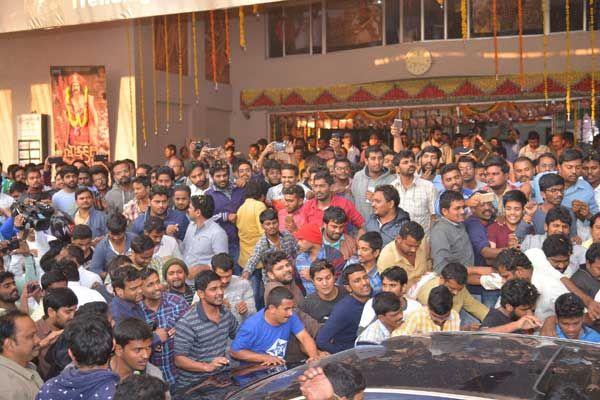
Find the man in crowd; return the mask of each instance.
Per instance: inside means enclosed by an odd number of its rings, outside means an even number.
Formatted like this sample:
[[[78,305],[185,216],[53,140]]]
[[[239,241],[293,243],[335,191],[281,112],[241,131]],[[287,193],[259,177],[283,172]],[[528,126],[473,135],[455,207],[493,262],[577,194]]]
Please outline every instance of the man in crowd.
[[[173,209],[182,213],[187,213],[191,199],[191,191],[189,187],[185,185],[176,185],[173,189],[173,196],[172,201],[173,205]]]
[[[224,305],[224,292],[220,278],[214,271],[206,270],[197,274],[195,278],[196,292],[200,300],[176,323],[175,349],[175,364],[179,370],[176,385],[178,389],[188,387],[224,369],[229,363],[227,351],[229,339],[235,339],[238,328],[238,323],[234,316]]]
[[[37,372],[35,365],[31,362],[39,353],[39,340],[34,322],[27,314],[15,309],[5,314],[0,317],[0,385],[2,389],[2,396],[7,399],[22,400],[29,400],[34,398],[43,384],[43,381]]]
[[[298,167],[292,164],[283,164],[281,167],[281,183],[268,189],[266,197],[266,202],[267,206],[272,206],[276,211],[280,211],[285,206],[283,190],[297,185],[301,186],[305,193],[311,192],[309,188],[298,182],[298,178],[299,174]]]
[[[524,333],[527,331],[531,332],[535,329],[541,327],[541,321],[533,315],[536,303],[539,296],[537,289],[530,283],[524,280],[518,279],[508,281],[502,286],[500,298],[500,307],[491,310],[482,322],[481,329],[489,332],[502,333]]]
[[[154,245],[154,249],[150,265],[158,271],[161,276],[164,262],[169,259],[174,258],[180,259],[183,257],[181,253],[179,244],[176,238],[165,234],[166,229],[164,225],[163,220],[158,217],[149,216],[144,224],[143,236],[149,237],[152,241]]]
[[[174,361],[174,330],[176,322],[188,311],[189,305],[184,298],[178,295],[166,292],[163,292],[158,273],[152,269],[145,269],[141,271],[143,301],[139,304],[145,316],[145,322],[149,325],[167,332],[169,336],[167,340],[160,343],[156,343],[153,349],[151,361],[154,365],[160,368],[165,379],[171,385],[175,384],[176,372]],[[152,333],[150,329],[150,339],[152,339]]]
[[[285,188],[282,190],[284,206],[278,212],[279,230],[291,233],[295,232],[303,223],[303,218],[301,214],[301,209],[304,203],[305,191],[299,185],[295,185],[289,188]]]
[[[331,206],[324,211],[323,216],[323,227],[322,229],[323,245],[331,247],[340,252],[344,260],[350,259],[357,252],[357,243],[355,239],[347,233],[347,225],[348,219],[346,214],[342,208],[335,206]]]
[[[112,172],[113,184],[112,188],[108,191],[104,197],[108,207],[108,211],[109,215],[116,213],[122,213],[124,205],[133,199],[134,195],[131,181],[131,177],[128,163],[123,160],[118,160],[113,163],[111,171]]]
[[[89,226],[92,232],[92,238],[97,241],[101,240],[107,233],[107,218],[105,213],[97,210],[94,206],[94,196],[91,190],[84,186],[83,188],[77,189],[74,196],[76,204],[76,210],[73,214],[73,220],[75,224],[81,224]]]
[[[596,202],[600,209],[600,154],[595,151],[592,151],[585,155],[582,166],[583,176],[586,181],[591,185],[594,190],[594,194]]]
[[[516,184],[522,184],[532,181],[535,171],[535,169],[533,161],[527,157],[521,156],[516,159],[513,164],[513,169],[515,181]]]
[[[256,313],[256,309],[254,301],[254,294],[251,286],[249,282],[241,277],[234,275],[234,262],[232,257],[226,253],[221,253],[214,256],[211,261],[212,270],[220,277],[224,292],[224,304],[229,309],[240,324],[247,318]]]
[[[192,304],[195,292],[186,282],[188,278],[188,268],[183,260],[176,258],[170,258],[163,265],[163,281],[166,283],[169,293],[178,295],[184,298],[188,304]]]
[[[183,160],[176,156],[172,156],[168,161],[167,165],[173,172],[173,180],[174,186],[181,185],[185,185],[187,178],[185,175],[185,170]]]
[[[384,155],[380,146],[369,146],[365,152],[365,158],[366,160],[364,169],[355,174],[351,186],[351,190],[354,200],[354,204],[364,220],[368,219],[372,212],[371,199],[374,191],[377,186],[389,184],[396,178],[387,169],[383,167],[383,161]]]
[[[498,216],[504,216],[504,208],[502,200],[505,193],[511,190],[517,189],[517,187],[511,184],[508,180],[508,176],[510,168],[506,161],[499,157],[490,157],[485,164],[486,177],[488,186],[486,188],[489,192],[493,193],[495,198],[494,203],[494,207]],[[525,188],[521,186],[521,190],[525,190]]]
[[[482,189],[486,184],[476,179],[475,172],[475,168],[476,162],[472,157],[468,156],[461,156],[458,158],[457,165],[463,180],[463,187],[473,192]]]
[[[57,174],[63,179],[63,188],[57,192],[52,197],[52,202],[54,207],[58,210],[68,215],[73,215],[77,207],[75,196],[78,186],[78,172],[76,167],[69,165],[65,165]]]
[[[326,260],[314,260],[310,266],[309,273],[311,280],[315,288],[315,292],[306,296],[298,305],[298,308],[317,321],[321,325],[326,322],[334,307],[346,294],[344,289],[335,285],[335,270],[332,264]]]
[[[540,140],[539,133],[535,131],[529,131],[527,139],[527,144],[521,148],[519,152],[519,156],[523,156],[527,157],[531,160],[537,160],[541,155],[550,151],[550,149],[545,145],[540,145]]]
[[[368,325],[360,335],[356,338],[356,345],[363,344],[379,344],[390,337],[391,333],[396,329],[400,327],[403,321],[403,305],[399,299],[393,293],[387,292],[383,292],[376,295],[373,299],[372,307],[377,318]]]
[[[145,214],[149,207],[150,203],[149,195],[150,195],[151,186],[149,177],[143,176],[136,176],[132,181],[132,186],[134,194],[134,198],[125,204],[123,208],[123,214],[129,222],[133,223],[139,216]]]
[[[140,271],[131,265],[125,265],[117,269],[114,274],[111,274],[113,290],[115,295],[110,305],[112,317],[117,324],[127,318],[137,318],[145,320],[145,315],[139,303],[143,300],[143,281]]]
[[[183,212],[169,208],[169,199],[170,197],[169,190],[159,185],[155,185],[151,190],[149,207],[145,214],[140,215],[133,223],[132,231],[137,234],[142,234],[145,222],[150,216],[161,218],[165,226],[165,233],[180,240],[184,239],[189,222],[188,218]]]
[[[334,183],[332,186],[332,191],[337,195],[339,195],[354,203],[354,199],[351,190],[351,185],[352,181],[351,177],[352,165],[348,158],[339,157],[334,160],[333,165],[333,169]]]
[[[591,328],[584,326],[584,316],[585,306],[582,300],[574,294],[570,293],[565,293],[558,297],[555,302],[555,312],[557,321],[556,332],[556,337],[567,339],[587,341],[595,343],[600,343],[600,333]]]
[[[453,155],[451,147],[443,141],[443,136],[441,127],[433,127],[430,131],[430,140],[426,141],[421,144],[421,149],[423,150],[431,146],[439,149],[441,154],[440,161],[444,164],[448,164],[452,162]]]
[[[365,227],[366,232],[375,231],[380,233],[383,240],[383,245],[386,245],[395,239],[402,225],[406,222],[410,220],[409,214],[399,207],[400,199],[397,191],[392,185],[383,185],[375,188],[372,196],[371,203],[373,208],[373,212],[367,220]]]
[[[382,284],[380,275],[377,269],[377,261],[383,246],[383,242],[381,236],[378,232],[368,232],[359,237],[357,248],[357,257],[358,261],[363,267],[368,275],[372,292],[372,296],[382,291]]]
[[[95,247],[93,256],[91,261],[90,270],[94,272],[104,279],[109,271],[107,269],[108,263],[116,256],[125,254],[130,250],[132,242],[136,235],[130,232],[126,232],[127,228],[127,220],[122,214],[116,213],[109,216],[107,220],[106,226],[108,233]]]

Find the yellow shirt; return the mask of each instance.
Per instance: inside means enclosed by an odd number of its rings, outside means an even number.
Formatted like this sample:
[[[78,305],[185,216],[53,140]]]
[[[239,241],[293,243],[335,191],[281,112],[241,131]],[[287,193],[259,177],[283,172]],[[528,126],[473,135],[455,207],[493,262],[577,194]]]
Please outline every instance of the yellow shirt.
[[[413,265],[402,255],[398,251],[394,240],[392,241],[383,248],[377,262],[377,269],[380,274],[390,267],[397,266],[401,267],[407,272],[408,278],[408,288],[412,287],[424,274],[432,270],[432,262],[430,256],[429,244],[424,239],[417,251],[415,258],[415,265]]]
[[[452,309],[458,313],[463,309],[481,321],[487,316],[489,310],[485,305],[474,299],[465,286],[459,293],[453,296],[453,304]],[[439,279],[437,276],[424,284],[419,290],[417,294],[417,300],[427,307],[429,295],[432,289],[440,285]]]
[[[259,217],[260,213],[266,209],[265,204],[257,200],[248,197],[240,207],[236,213],[237,217],[236,222],[240,244],[240,254],[238,263],[243,269],[253,253],[255,245],[264,233]]]
[[[460,331],[460,319],[459,315],[455,310],[451,310],[449,318],[444,323],[442,328],[433,322],[430,315],[428,307],[424,307],[417,310],[410,314],[407,319],[400,327],[393,331],[391,335],[392,337],[397,336],[421,334],[444,331],[444,332],[453,331]]]

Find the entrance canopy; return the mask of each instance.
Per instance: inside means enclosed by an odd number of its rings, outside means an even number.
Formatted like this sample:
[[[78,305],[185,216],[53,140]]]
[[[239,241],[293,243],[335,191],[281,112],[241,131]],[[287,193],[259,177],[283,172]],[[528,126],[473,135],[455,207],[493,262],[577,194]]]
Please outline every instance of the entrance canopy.
[[[125,19],[131,19],[154,16],[202,11],[277,2],[282,0],[144,0],[0,0],[0,33],[52,28],[82,24],[94,23]]]

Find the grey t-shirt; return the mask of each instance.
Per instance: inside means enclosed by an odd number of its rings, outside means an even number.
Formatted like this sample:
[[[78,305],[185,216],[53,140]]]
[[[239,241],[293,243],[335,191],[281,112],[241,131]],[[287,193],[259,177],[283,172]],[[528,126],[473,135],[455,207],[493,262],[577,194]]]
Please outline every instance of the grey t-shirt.
[[[338,286],[338,294],[335,299],[329,301],[323,300],[318,296],[317,291],[307,296],[299,305],[298,308],[319,322],[319,324],[323,324],[328,318],[335,304],[339,301],[346,295],[346,291],[342,288]]]

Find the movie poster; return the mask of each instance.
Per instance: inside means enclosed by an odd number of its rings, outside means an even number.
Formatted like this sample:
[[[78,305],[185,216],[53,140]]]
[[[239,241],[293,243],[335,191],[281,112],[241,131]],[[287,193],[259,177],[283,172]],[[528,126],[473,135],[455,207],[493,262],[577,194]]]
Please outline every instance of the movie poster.
[[[67,163],[80,158],[90,165],[95,154],[110,155],[110,149],[108,115],[106,89],[106,74],[104,66],[60,67],[51,67],[53,114],[53,148],[50,154],[62,156]]]

